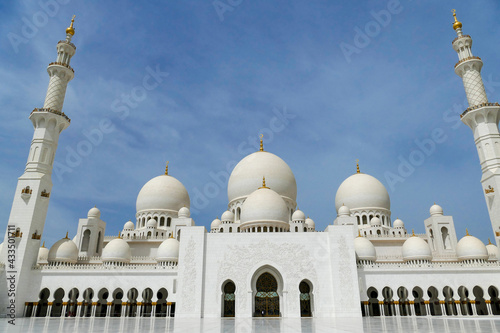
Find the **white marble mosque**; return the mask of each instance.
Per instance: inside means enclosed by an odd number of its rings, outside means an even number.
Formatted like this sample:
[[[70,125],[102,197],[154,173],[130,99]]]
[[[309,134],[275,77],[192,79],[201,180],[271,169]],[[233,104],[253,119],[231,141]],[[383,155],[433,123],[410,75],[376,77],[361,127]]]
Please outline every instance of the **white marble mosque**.
[[[471,53],[472,37],[462,34],[462,25],[454,14],[453,28],[457,35],[452,44],[459,58],[454,71],[462,78],[470,107],[461,114],[461,120],[472,129],[483,174],[481,181],[490,215],[494,243],[486,245],[471,234],[457,240],[453,219],[439,204],[434,204],[422,226],[407,227],[401,219],[392,219],[390,197],[384,185],[374,177],[358,170],[340,185],[335,196],[336,215],[325,230],[316,230],[314,221],[297,208],[297,186],[294,174],[285,161],[263,147],[242,159],[233,170],[227,185],[228,205],[221,208],[221,219],[214,219],[209,230],[196,224],[190,216],[190,196],[182,183],[167,171],[146,183],[138,193],[135,217],[124,224],[119,236],[106,235],[106,219],[96,207],[91,208],[67,235],[49,248],[42,246],[43,231],[52,188],[51,173],[60,133],[70,125],[70,119],[62,110],[67,84],[75,77],[70,62],[75,53],[73,19],[65,38],[57,43],[57,59],[47,67],[50,80],[43,108],[34,108],[29,117],[35,129],[25,169],[18,181],[5,238],[0,251],[0,307],[7,316],[14,311],[17,317],[143,317],[218,318],[285,317],[347,318],[367,316],[500,316],[500,270],[498,245],[500,241],[500,199],[495,198],[500,186],[500,136],[498,128],[500,104],[488,102],[481,76],[482,60]],[[8,280],[13,270],[17,271],[15,282]],[[424,233],[414,233],[411,228],[423,227]],[[13,262],[9,256],[13,247],[17,257]],[[15,298],[9,292],[13,287],[16,291]]]

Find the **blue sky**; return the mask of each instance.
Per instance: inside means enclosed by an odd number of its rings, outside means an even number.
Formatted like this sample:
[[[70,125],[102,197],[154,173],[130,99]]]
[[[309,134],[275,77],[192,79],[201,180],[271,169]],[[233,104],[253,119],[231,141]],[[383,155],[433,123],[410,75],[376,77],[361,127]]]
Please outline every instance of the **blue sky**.
[[[335,192],[343,180],[355,172],[355,160],[359,158],[361,170],[380,179],[390,191],[392,218],[401,217],[409,231],[424,232],[424,222],[434,201],[442,206],[446,215],[453,215],[458,238],[465,236],[465,228],[485,242],[493,235],[480,183],[481,172],[471,130],[458,120],[458,114],[467,107],[461,79],[453,73],[458,58],[450,43],[454,38],[451,9],[456,8],[465,33],[474,37],[473,53],[484,60],[483,74],[490,102],[500,101],[500,65],[497,46],[500,39],[499,4],[495,1],[468,2],[442,1],[363,1],[336,3],[329,1],[148,1],[54,1],[1,3],[0,12],[2,60],[0,64],[2,101],[0,133],[3,161],[0,165],[0,208],[1,234],[5,229],[18,177],[23,173],[33,131],[28,115],[34,107],[42,107],[48,83],[46,65],[56,59],[55,43],[63,38],[72,15],[76,14],[74,43],[78,49],[71,62],[76,78],[69,84],[63,111],[73,120],[60,137],[56,161],[68,167],[67,157],[103,121],[112,123],[113,130],[92,146],[92,152],[75,163],[70,172],[53,174],[53,189],[43,237],[48,246],[68,233],[74,236],[78,222],[94,204],[100,209],[109,235],[117,234],[127,220],[135,220],[135,200],[143,184],[164,171],[165,161],[170,160],[170,174],[183,182],[191,196],[193,216],[197,224],[207,226],[227,208],[227,187],[207,185],[228,176],[226,169],[258,147],[250,148],[262,132],[267,135],[265,149],[283,158],[293,170],[298,184],[298,205],[322,230],[335,219]],[[388,173],[397,174],[399,165],[421,150],[416,142],[428,140],[436,130],[442,140],[399,181],[391,186]],[[145,75],[156,70],[162,72],[158,86],[139,96]],[[288,113],[287,124],[271,131],[274,116]],[[370,37],[356,41],[357,31],[368,29]],[[387,12],[391,10],[378,24],[373,13]],[[126,105],[125,98],[133,93],[138,98]],[[358,49],[346,56],[346,44]]]

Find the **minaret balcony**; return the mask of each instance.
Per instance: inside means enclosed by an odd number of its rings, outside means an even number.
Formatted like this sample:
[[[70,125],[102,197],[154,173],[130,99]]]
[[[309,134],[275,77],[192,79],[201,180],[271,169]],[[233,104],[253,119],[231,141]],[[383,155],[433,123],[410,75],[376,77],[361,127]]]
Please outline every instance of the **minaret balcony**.
[[[48,66],[52,66],[57,65],[65,67],[69,69],[74,73],[74,69],[72,67],[65,63],[61,62],[52,62],[51,64],[50,62]]]
[[[462,38],[471,38],[471,36],[469,35],[463,35],[456,37],[452,42],[452,44],[456,43],[454,42]]]
[[[468,108],[460,115],[460,118],[462,118],[467,114],[472,111],[479,109],[479,108],[491,106],[496,107],[500,107],[500,104],[498,103],[480,103],[482,104],[475,105]]]
[[[36,112],[46,112],[55,114],[61,116],[68,121],[69,124],[71,121],[71,119],[63,112],[49,108],[34,108],[30,115]]]
[[[76,50],[76,46],[72,43],[66,40],[61,40],[57,43],[60,44],[62,43],[70,45],[71,46]]]
[[[481,58],[476,56],[470,56],[472,57],[468,57],[458,61],[455,65],[455,69],[462,63],[466,62],[467,61],[474,60],[478,60],[482,62]]]
[[[29,199],[32,193],[32,188],[31,190],[29,186],[27,186],[21,190],[21,197],[24,199]]]

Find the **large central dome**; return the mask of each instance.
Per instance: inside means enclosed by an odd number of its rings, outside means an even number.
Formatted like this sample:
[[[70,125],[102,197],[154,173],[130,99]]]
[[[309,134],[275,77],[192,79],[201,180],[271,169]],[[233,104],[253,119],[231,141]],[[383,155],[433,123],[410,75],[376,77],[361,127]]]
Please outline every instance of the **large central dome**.
[[[247,197],[261,186],[263,176],[265,176],[268,186],[281,196],[295,202],[297,194],[297,187],[295,178],[289,166],[279,157],[271,153],[263,151],[258,151],[247,156],[240,161],[235,167],[231,174],[228,184],[228,198],[230,203],[237,199],[242,199]]]

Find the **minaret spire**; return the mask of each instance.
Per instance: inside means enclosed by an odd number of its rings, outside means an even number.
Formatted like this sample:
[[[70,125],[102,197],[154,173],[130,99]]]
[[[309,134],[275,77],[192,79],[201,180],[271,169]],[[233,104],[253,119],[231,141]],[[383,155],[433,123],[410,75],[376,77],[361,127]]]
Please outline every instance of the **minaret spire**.
[[[483,64],[481,58],[473,55],[471,50],[472,42],[471,36],[462,34],[462,24],[457,18],[455,10],[453,10],[454,21],[452,26],[458,36],[453,40],[452,45],[458,56],[459,60],[455,65],[455,73],[462,78],[469,106],[460,116],[462,121],[472,129],[478,153],[482,171],[482,176],[481,181],[497,245],[500,245],[500,198],[496,194],[500,188],[500,135],[498,124],[500,117],[500,103],[489,103],[486,93],[481,75],[481,71]]]

